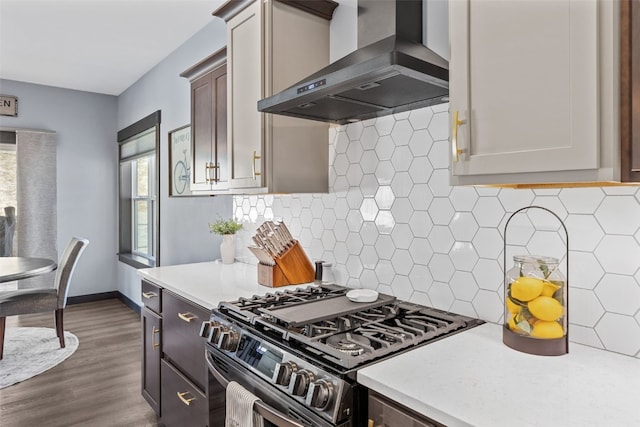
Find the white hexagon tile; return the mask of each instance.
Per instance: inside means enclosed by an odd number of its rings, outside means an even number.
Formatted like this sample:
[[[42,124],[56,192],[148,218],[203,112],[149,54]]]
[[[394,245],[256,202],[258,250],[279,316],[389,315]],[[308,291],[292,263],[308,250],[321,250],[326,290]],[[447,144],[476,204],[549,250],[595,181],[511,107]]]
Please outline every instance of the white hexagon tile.
[[[479,317],[490,322],[502,322],[504,226],[511,214],[522,207],[536,205],[548,208],[564,221],[569,235],[569,262],[570,340],[640,358],[640,190],[636,187],[571,188],[538,190],[477,187],[451,187],[448,183],[448,123],[447,104],[331,128],[328,136],[330,189],[329,194],[234,196],[233,213],[246,227],[239,235],[238,256],[250,263],[257,262],[248,250],[254,229],[268,219],[283,219],[310,257],[332,263],[325,270],[325,278],[352,287],[363,287],[394,294],[399,298]],[[529,209],[526,215],[510,221],[506,264],[510,268],[513,254],[532,253],[564,257],[566,243],[559,223]]]

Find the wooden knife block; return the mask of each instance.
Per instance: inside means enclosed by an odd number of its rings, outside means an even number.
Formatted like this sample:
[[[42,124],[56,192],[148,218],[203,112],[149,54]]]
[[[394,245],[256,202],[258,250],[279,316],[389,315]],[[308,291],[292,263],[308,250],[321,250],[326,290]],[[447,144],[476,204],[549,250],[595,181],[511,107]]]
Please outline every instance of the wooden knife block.
[[[269,287],[276,287],[285,286],[290,284],[282,272],[282,271],[278,265],[268,265],[260,263],[257,265],[258,279],[258,284]]]
[[[298,241],[294,241],[293,245],[280,255],[274,258],[276,264],[272,266],[260,263],[258,265],[258,283],[263,286],[276,287],[308,283],[313,282],[315,278],[315,270]]]
[[[283,274],[289,283],[293,285],[313,282],[315,278],[315,270],[298,241],[297,240],[283,253],[275,258],[276,265],[280,268]]]

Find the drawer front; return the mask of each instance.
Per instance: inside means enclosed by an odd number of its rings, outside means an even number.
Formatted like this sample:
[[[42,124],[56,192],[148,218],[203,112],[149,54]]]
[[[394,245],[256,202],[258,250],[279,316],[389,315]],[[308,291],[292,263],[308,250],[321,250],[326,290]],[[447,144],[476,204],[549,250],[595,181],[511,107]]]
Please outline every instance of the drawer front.
[[[386,399],[369,390],[368,402],[369,424],[375,427],[391,426],[414,427],[445,427],[435,421],[418,414],[407,408],[401,405]]]
[[[175,367],[177,368],[202,390],[204,391],[207,377],[207,369],[204,355],[205,339],[199,336],[200,328],[203,321],[208,321],[210,317],[210,311],[192,303],[172,293],[165,291],[163,295],[163,349],[164,357],[170,359]]]
[[[166,361],[162,360],[161,364],[162,386],[162,409],[161,424],[167,427],[200,427],[209,425],[208,414],[208,403],[205,395],[192,383]]]
[[[161,288],[156,285],[149,282],[143,280],[141,288],[142,303],[151,310],[158,314],[161,314],[161,309],[162,305],[161,301],[162,297],[162,293]]]

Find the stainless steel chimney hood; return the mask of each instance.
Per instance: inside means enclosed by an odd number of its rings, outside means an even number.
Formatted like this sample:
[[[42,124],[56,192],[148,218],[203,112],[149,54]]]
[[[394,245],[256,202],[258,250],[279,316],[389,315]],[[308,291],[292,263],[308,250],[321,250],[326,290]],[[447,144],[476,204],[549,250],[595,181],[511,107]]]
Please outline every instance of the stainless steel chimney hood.
[[[410,110],[448,101],[448,62],[422,44],[422,0],[358,0],[358,44],[369,43],[281,92],[257,102],[259,111],[313,120],[343,124]]]

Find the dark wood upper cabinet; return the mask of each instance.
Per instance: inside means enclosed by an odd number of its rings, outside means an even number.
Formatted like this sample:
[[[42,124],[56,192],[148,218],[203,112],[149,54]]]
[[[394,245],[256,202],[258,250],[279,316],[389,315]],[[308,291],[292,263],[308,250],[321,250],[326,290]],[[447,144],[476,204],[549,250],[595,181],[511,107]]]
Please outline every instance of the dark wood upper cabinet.
[[[227,150],[227,81],[226,48],[223,48],[182,73],[181,76],[189,79],[191,83],[191,107],[192,177],[190,184],[191,190],[195,192],[201,191],[222,190],[227,188],[229,176],[228,171]]]
[[[622,0],[620,5],[621,11],[620,29],[621,33],[620,45],[621,51],[620,56],[621,60],[620,79],[620,114],[621,126],[620,130],[621,142],[621,167],[622,181],[629,182],[640,182],[640,0]]]

